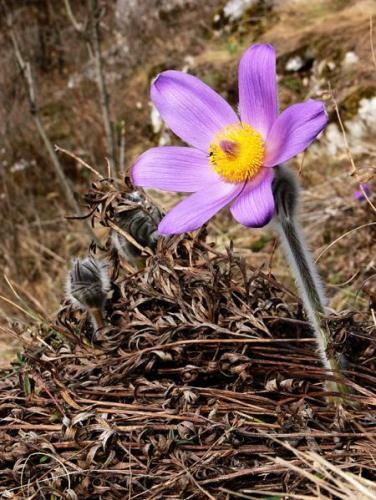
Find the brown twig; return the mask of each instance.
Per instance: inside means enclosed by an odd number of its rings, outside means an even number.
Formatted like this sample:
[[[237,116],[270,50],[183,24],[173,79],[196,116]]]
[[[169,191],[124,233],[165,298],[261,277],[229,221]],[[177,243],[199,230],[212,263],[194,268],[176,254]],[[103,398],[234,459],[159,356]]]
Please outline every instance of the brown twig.
[[[373,18],[371,14],[370,19],[370,26],[369,30],[370,38],[370,44],[372,60],[376,70],[376,57],[374,48],[373,37]]]
[[[101,46],[101,40],[100,23],[102,12],[97,0],[88,0],[88,18],[84,23],[80,23],[76,18],[74,14],[69,0],[64,0],[64,3],[67,15],[73,27],[76,31],[85,41],[87,45],[89,56],[94,59],[96,74],[96,80],[99,91],[103,122],[106,139],[106,146],[108,159],[110,166],[111,177],[116,178],[116,165],[115,160],[116,156],[115,147],[115,135],[113,123],[110,110],[110,103],[103,66],[103,60]],[[89,34],[88,30],[89,26],[91,30]],[[88,21],[90,18],[90,24]]]
[[[114,131],[110,111],[109,97],[103,68],[103,64],[101,48],[101,37],[100,28],[101,10],[98,4],[98,0],[90,0],[90,11],[92,26],[92,44],[96,69],[97,83],[100,95],[100,99],[104,126],[107,144],[107,153],[111,169],[111,176],[116,178],[115,159],[115,150]]]
[[[56,154],[42,122],[40,118],[39,108],[37,102],[35,81],[33,77],[30,63],[24,59],[20,47],[17,37],[11,12],[7,7],[5,1],[2,3],[6,16],[6,22],[10,39],[13,47],[14,53],[27,89],[30,109],[30,113],[40,136],[46,148],[53,167],[58,178],[66,199],[70,207],[76,214],[80,214],[81,210],[74,196],[73,191]],[[86,229],[91,238],[94,236],[90,226],[86,224]]]
[[[350,148],[348,143],[345,129],[340,114],[337,102],[334,96],[334,94],[329,81],[329,91],[335,111],[337,116],[338,122],[340,126],[343,138],[345,150],[351,166],[351,170],[349,175],[352,176],[357,172],[357,168],[353,159]]]
[[[63,153],[77,161],[80,164],[86,168],[90,171],[97,177],[101,180],[105,178],[96,170],[92,167],[86,162],[84,160],[73,153],[57,145],[55,145],[55,151]]]

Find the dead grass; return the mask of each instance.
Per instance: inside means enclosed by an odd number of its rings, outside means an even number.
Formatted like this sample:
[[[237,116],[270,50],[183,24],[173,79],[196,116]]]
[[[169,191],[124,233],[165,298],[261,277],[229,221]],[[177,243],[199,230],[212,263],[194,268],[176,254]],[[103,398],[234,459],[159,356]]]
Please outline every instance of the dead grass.
[[[86,316],[65,302],[55,323],[34,310],[38,326],[17,332],[26,349],[10,371],[2,373],[0,384],[1,441],[0,460],[4,464],[0,490],[6,496],[13,492],[22,498],[52,494],[74,498],[126,498],[227,498],[232,489],[245,498],[256,491],[264,496],[275,490],[290,495],[317,495],[321,491],[330,499],[340,490],[343,498],[350,491],[373,491],[367,480],[375,477],[375,353],[376,348],[372,324],[347,315],[328,317],[334,348],[347,357],[346,383],[353,391],[344,407],[327,406],[323,381],[334,376],[325,373],[315,352],[315,344],[297,298],[270,275],[249,265],[230,250],[223,254],[206,241],[204,230],[193,237],[177,237],[161,240],[156,255],[148,256],[143,271],[131,270],[128,263],[119,260],[108,242],[95,252],[110,263],[113,286],[112,297],[107,304],[106,327],[94,333]],[[111,184],[100,180],[86,197],[97,222],[109,227],[128,200]],[[341,490],[338,479],[345,481]]]

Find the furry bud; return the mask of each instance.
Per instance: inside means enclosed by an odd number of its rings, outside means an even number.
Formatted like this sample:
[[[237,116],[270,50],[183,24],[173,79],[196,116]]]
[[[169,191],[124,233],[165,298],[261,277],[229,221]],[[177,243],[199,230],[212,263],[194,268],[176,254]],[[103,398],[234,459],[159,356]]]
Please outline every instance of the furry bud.
[[[158,225],[162,217],[160,210],[156,207],[150,204],[141,193],[136,191],[127,195],[125,209],[119,212],[116,217],[115,221],[120,228],[134,238],[137,243],[143,247],[148,247],[153,250],[155,250],[159,238]],[[112,241],[113,245],[123,257],[129,260],[135,260],[140,254],[140,250],[133,245],[119,234],[115,230],[112,234]]]
[[[68,274],[66,282],[66,294],[73,304],[81,308],[89,311],[92,317],[95,326],[104,326],[103,317],[103,311],[107,299],[107,295],[110,289],[110,281],[107,270],[107,266],[104,262],[90,256],[82,259],[78,258],[73,261],[72,268]]]

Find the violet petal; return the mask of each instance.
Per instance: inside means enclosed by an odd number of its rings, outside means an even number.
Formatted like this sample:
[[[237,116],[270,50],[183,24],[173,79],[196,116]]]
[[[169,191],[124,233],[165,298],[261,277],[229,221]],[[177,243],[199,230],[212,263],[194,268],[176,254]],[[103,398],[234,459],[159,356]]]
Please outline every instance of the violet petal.
[[[264,165],[270,167],[283,163],[304,150],[313,142],[319,133],[323,130],[327,123],[327,115],[323,103],[315,100],[308,100],[307,102],[296,104],[289,107],[280,114],[272,128],[266,142],[266,149]]]
[[[159,232],[165,235],[180,234],[198,229],[220,210],[234,199],[240,193],[244,186],[244,183],[238,184],[227,183],[223,181],[219,181],[210,185],[191,195],[185,199],[168,212],[159,225]]]
[[[231,206],[231,212],[235,219],[244,226],[256,228],[265,226],[273,217],[275,204],[272,190],[273,170],[264,169],[261,174],[261,180],[248,182],[244,189]]]
[[[257,130],[265,140],[278,114],[278,104],[276,74],[276,56],[273,47],[267,44],[258,44],[250,47],[243,55],[239,65],[239,101],[240,113],[242,122],[249,124]]]
[[[204,83],[194,76],[177,71],[169,70],[160,74],[154,82],[151,89],[151,99],[163,118],[176,135],[189,144],[202,150],[207,151],[217,132],[227,125],[240,122],[237,115],[228,103],[217,93]]]
[[[148,188],[155,188],[167,191],[178,192],[194,192],[200,190],[206,185],[218,181],[220,177],[215,171],[210,168],[208,154],[194,148],[183,147],[164,146],[149,149],[140,156],[132,168],[132,181],[135,186],[142,186]]]

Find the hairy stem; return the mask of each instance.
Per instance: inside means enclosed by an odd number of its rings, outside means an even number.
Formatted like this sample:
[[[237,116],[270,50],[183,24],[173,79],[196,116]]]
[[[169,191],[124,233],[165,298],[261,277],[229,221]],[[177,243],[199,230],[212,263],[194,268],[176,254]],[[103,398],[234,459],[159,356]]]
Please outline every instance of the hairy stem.
[[[340,365],[339,360],[335,354],[328,354],[328,347],[331,341],[329,331],[322,325],[322,318],[325,313],[325,308],[327,301],[314,261],[310,252],[297,217],[297,208],[299,192],[299,188],[296,176],[283,165],[276,168],[275,178],[273,182],[273,191],[276,207],[276,215],[274,219],[274,223],[280,237],[280,240],[301,295],[306,312],[316,338],[321,359],[324,367],[336,375],[340,374]],[[346,388],[342,383],[332,382],[325,384],[328,390],[341,393],[347,392]]]

